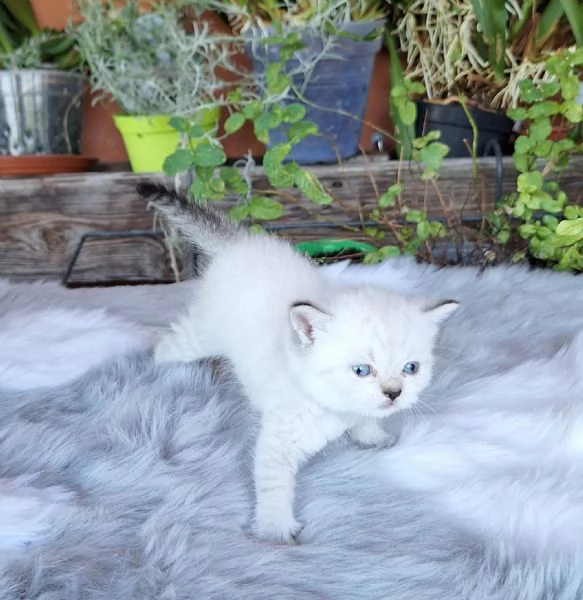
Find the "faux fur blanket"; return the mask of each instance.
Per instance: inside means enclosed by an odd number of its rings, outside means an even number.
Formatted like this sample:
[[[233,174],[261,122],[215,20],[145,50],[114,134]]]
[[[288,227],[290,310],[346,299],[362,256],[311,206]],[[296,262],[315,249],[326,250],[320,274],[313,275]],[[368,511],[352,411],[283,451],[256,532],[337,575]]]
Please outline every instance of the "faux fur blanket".
[[[321,452],[299,475],[297,514],[306,525],[298,546],[275,546],[256,540],[246,532],[253,503],[249,451],[255,423],[235,382],[215,362],[154,367],[149,351],[154,327],[163,326],[182,308],[194,283],[148,288],[66,291],[49,284],[21,285],[0,283],[0,599],[87,600],[325,599],[416,600],[581,600],[583,596],[583,336],[583,289],[581,278],[548,272],[528,272],[520,268],[494,268],[480,275],[472,269],[436,269],[397,259],[376,267],[330,267],[330,276],[378,282],[396,290],[460,299],[462,306],[443,328],[435,377],[418,410],[390,423],[401,432],[396,447],[379,451],[358,449],[343,440]]]

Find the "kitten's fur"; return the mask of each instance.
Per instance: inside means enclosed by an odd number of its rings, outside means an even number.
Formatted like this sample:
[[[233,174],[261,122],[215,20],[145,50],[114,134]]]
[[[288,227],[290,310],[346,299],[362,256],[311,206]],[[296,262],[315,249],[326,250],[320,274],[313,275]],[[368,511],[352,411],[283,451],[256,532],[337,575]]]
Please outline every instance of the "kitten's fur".
[[[295,480],[299,465],[348,430],[353,440],[366,446],[385,446],[393,443],[378,421],[414,403],[431,378],[433,347],[439,324],[457,308],[457,302],[447,301],[432,304],[369,286],[336,289],[310,261],[282,239],[266,235],[252,235],[209,206],[193,204],[185,196],[157,184],[147,183],[138,185],[138,192],[153,203],[184,236],[210,257],[188,312],[158,344],[154,353],[157,361],[193,361],[213,354],[228,357],[252,405],[261,412],[261,428],[257,440],[254,469],[256,496],[254,531],[261,538],[287,542],[294,540],[302,529],[293,514]],[[404,364],[417,360],[421,367],[416,375],[403,375]],[[351,367],[370,364],[372,371],[368,377],[358,377]]]

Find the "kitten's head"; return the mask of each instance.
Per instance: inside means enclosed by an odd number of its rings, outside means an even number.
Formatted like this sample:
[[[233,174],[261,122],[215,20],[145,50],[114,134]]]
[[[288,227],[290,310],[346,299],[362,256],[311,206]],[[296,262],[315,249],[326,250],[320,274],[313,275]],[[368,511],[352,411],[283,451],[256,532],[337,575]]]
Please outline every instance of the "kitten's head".
[[[375,417],[382,417],[412,405],[430,382],[433,365],[433,350],[440,323],[457,309],[458,303],[451,300],[431,304],[376,288],[356,288],[342,292],[327,311],[308,303],[297,303],[289,309],[295,353],[301,370],[297,375],[304,390],[320,404],[335,411]]]

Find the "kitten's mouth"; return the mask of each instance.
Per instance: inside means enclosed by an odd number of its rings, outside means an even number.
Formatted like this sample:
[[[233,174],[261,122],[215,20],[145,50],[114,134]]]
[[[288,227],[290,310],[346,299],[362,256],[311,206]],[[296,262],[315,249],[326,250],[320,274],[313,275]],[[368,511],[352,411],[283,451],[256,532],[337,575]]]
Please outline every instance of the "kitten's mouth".
[[[395,409],[396,407],[396,401],[390,400],[386,400],[386,401],[380,404],[379,407],[382,410],[387,411],[385,410]]]

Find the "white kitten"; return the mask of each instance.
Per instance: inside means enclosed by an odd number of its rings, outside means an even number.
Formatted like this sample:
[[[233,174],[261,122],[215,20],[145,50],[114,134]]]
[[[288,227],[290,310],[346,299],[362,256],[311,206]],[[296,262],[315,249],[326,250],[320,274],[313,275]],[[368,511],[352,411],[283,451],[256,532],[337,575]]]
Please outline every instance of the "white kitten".
[[[295,539],[303,526],[294,519],[293,506],[296,475],[300,464],[347,431],[356,442],[368,446],[385,446],[393,443],[378,421],[414,403],[432,378],[432,351],[439,324],[457,308],[456,301],[429,303],[370,287],[337,288],[306,258],[281,239],[265,235],[251,235],[208,205],[198,206],[176,192],[155,184],[141,184],[137,190],[148,199],[194,244],[210,258],[188,312],[159,343],[154,354],[157,361],[193,361],[212,354],[228,357],[252,405],[261,412],[261,427],[257,441],[254,467],[256,499],[254,530],[258,537],[287,542]]]

